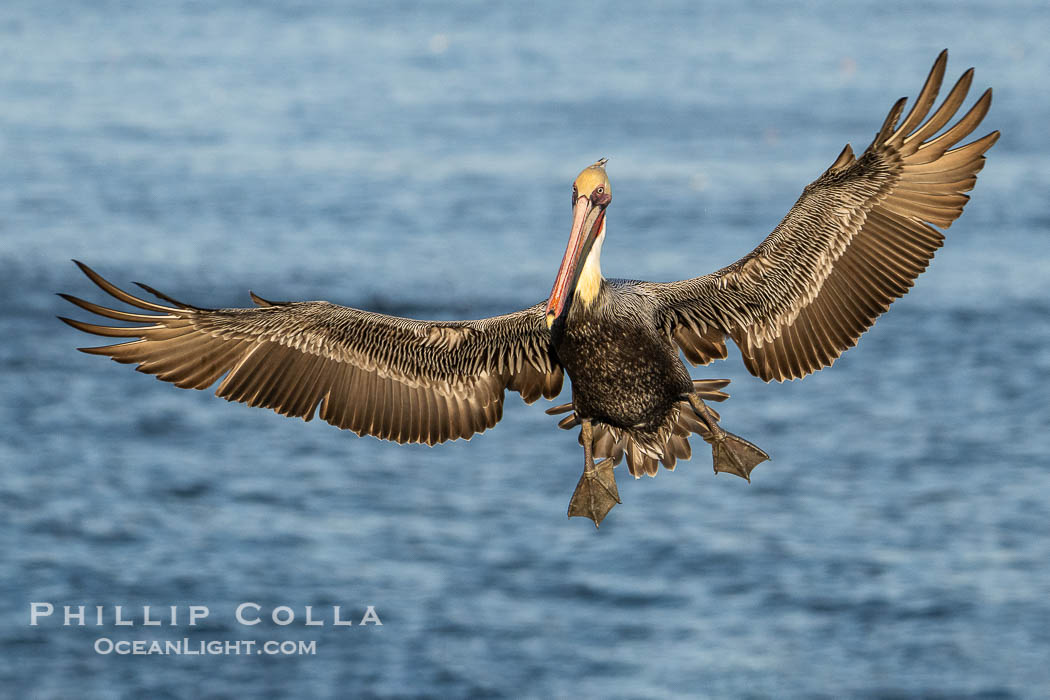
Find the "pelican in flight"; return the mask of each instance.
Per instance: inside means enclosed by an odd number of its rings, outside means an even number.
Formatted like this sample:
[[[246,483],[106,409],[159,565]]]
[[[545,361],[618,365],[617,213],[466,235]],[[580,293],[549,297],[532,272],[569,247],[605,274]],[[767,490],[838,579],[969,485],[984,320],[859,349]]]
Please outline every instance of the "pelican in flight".
[[[526,403],[558,396],[566,373],[572,384],[572,402],[547,411],[567,414],[558,425],[579,430],[585,466],[569,505],[568,515],[587,517],[597,525],[620,500],[612,469],[625,457],[631,475],[652,475],[690,457],[689,436],[695,433],[712,446],[714,470],[750,479],[752,469],[769,455],[720,426],[720,415],[706,403],[726,399],[726,379],[692,379],[680,356],[697,366],[727,357],[726,338],[737,343],[748,371],[765,381],[794,379],[831,365],[910,287],[944,241],[942,233],[959,217],[998,131],[958,146],[980,123],[990,107],[991,89],[949,127],[970,88],[973,70],[967,70],[932,114],[948,58],[942,51],[908,114],[901,120],[906,98],[896,102],[870,145],[858,159],[848,144],[824,173],[808,186],[780,224],[750,254],[710,274],[669,284],[604,278],[599,264],[612,192],[603,159],[581,171],[572,186],[572,223],[568,245],[548,300],[514,313],[472,321],[424,321],[399,318],[320,301],[272,302],[250,294],[257,307],[214,309],[188,305],[140,284],[164,304],[145,300],[116,287],[81,262],[76,264],[100,288],[135,311],[117,310],[62,293],[65,300],[102,317],[134,325],[97,325],[62,317],[74,329],[127,341],[81,350],[122,362],[183,388],[204,389],[220,380],[217,396],[309,420],[316,414],[336,427],[401,443],[439,443],[483,432],[500,421],[506,389],[518,392]]]

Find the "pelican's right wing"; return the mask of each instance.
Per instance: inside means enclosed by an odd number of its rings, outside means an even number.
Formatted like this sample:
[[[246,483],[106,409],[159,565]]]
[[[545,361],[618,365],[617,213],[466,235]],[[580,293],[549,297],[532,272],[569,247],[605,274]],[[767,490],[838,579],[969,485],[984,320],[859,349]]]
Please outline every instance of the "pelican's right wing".
[[[183,388],[205,389],[225,375],[216,393],[227,400],[270,408],[281,414],[310,420],[320,404],[320,418],[338,427],[395,441],[435,443],[471,436],[495,425],[501,416],[505,388],[520,392],[526,402],[557,396],[564,376],[552,353],[542,303],[515,313],[473,321],[434,322],[404,319],[321,302],[273,303],[252,295],[259,308],[204,309],[184,304],[142,285],[172,306],[153,303],[124,292],[78,261],[78,266],[92,281],[115,298],[149,313],[118,311],[63,294],[68,301],[106,318],[140,324],[132,326],[94,325],[62,317],[62,321],[84,332],[134,341],[81,350],[107,356]]]

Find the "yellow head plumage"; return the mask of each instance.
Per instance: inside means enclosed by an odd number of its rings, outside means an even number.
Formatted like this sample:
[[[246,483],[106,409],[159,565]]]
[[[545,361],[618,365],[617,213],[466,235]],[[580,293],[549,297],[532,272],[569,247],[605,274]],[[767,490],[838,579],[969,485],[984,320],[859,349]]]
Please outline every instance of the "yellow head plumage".
[[[604,215],[611,198],[609,182],[604,167],[607,161],[603,158],[582,171],[574,181],[572,198],[573,212],[573,222],[569,242],[547,304],[546,321],[548,328],[552,327],[555,321],[567,308],[570,297],[580,300],[585,306],[590,306],[598,296],[603,281],[599,259],[605,228]]]
[[[604,166],[608,160],[603,158],[581,171],[574,182],[574,193],[573,204],[577,196],[590,196],[595,193],[601,195],[610,193],[610,184]],[[601,192],[597,192],[599,188],[603,188]]]

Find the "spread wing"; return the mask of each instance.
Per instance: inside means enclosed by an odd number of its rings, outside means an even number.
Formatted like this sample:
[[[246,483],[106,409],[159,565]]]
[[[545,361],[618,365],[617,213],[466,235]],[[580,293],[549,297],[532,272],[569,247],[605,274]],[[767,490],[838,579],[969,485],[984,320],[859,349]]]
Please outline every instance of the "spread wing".
[[[97,325],[61,318],[76,329],[102,336],[133,339],[128,342],[81,350],[137,365],[137,369],[184,388],[206,389],[225,375],[215,393],[225,399],[270,408],[281,414],[310,420],[320,404],[319,417],[338,427],[399,442],[436,443],[469,436],[494,426],[501,416],[505,388],[518,391],[529,404],[541,396],[552,398],[560,392],[563,374],[552,354],[542,303],[512,314],[473,321],[436,322],[409,320],[321,302],[273,303],[252,295],[259,308],[206,309],[183,304],[141,284],[146,290],[171,304],[163,305],[140,299],[112,285],[84,264],[76,262],[83,272],[104,291],[137,309],[136,313],[111,309],[62,293],[64,299],[105,318],[138,324],[130,326]]]
[[[694,365],[726,357],[725,335],[738,343],[749,371],[766,381],[798,378],[829,365],[868,329],[893,300],[905,294],[944,241],[942,233],[960,215],[985,160],[983,155],[1000,136],[996,131],[965,145],[955,146],[979,125],[990,105],[991,90],[986,91],[963,117],[937,137],[958,111],[972,82],[972,68],[964,73],[937,110],[930,114],[944,75],[947,51],[940,54],[909,114],[898,124],[906,99],[897,101],[870,147],[857,159],[848,144],[830,168],[808,187],[778,227],[751,254],[711,275],[678,282],[647,285],[657,300],[664,326]]]

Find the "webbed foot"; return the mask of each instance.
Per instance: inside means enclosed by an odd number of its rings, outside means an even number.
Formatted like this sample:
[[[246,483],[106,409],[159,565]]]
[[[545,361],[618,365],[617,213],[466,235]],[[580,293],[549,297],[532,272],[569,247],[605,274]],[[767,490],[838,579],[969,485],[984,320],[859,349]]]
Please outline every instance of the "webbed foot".
[[[722,430],[721,436],[712,438],[713,467],[715,472],[725,472],[737,475],[750,482],[750,473],[758,464],[769,459],[769,455],[750,442],[734,434]]]
[[[592,520],[597,528],[600,523],[614,506],[621,503],[613,472],[613,459],[605,459],[590,468],[585,470],[575,489],[568,508],[568,517],[586,517]]]
[[[703,435],[703,439],[712,445],[714,471],[734,474],[750,482],[750,474],[756,465],[769,459],[769,455],[750,442],[721,428],[716,415],[706,405],[698,394],[694,393],[687,397],[695,412],[707,425],[709,432]]]

